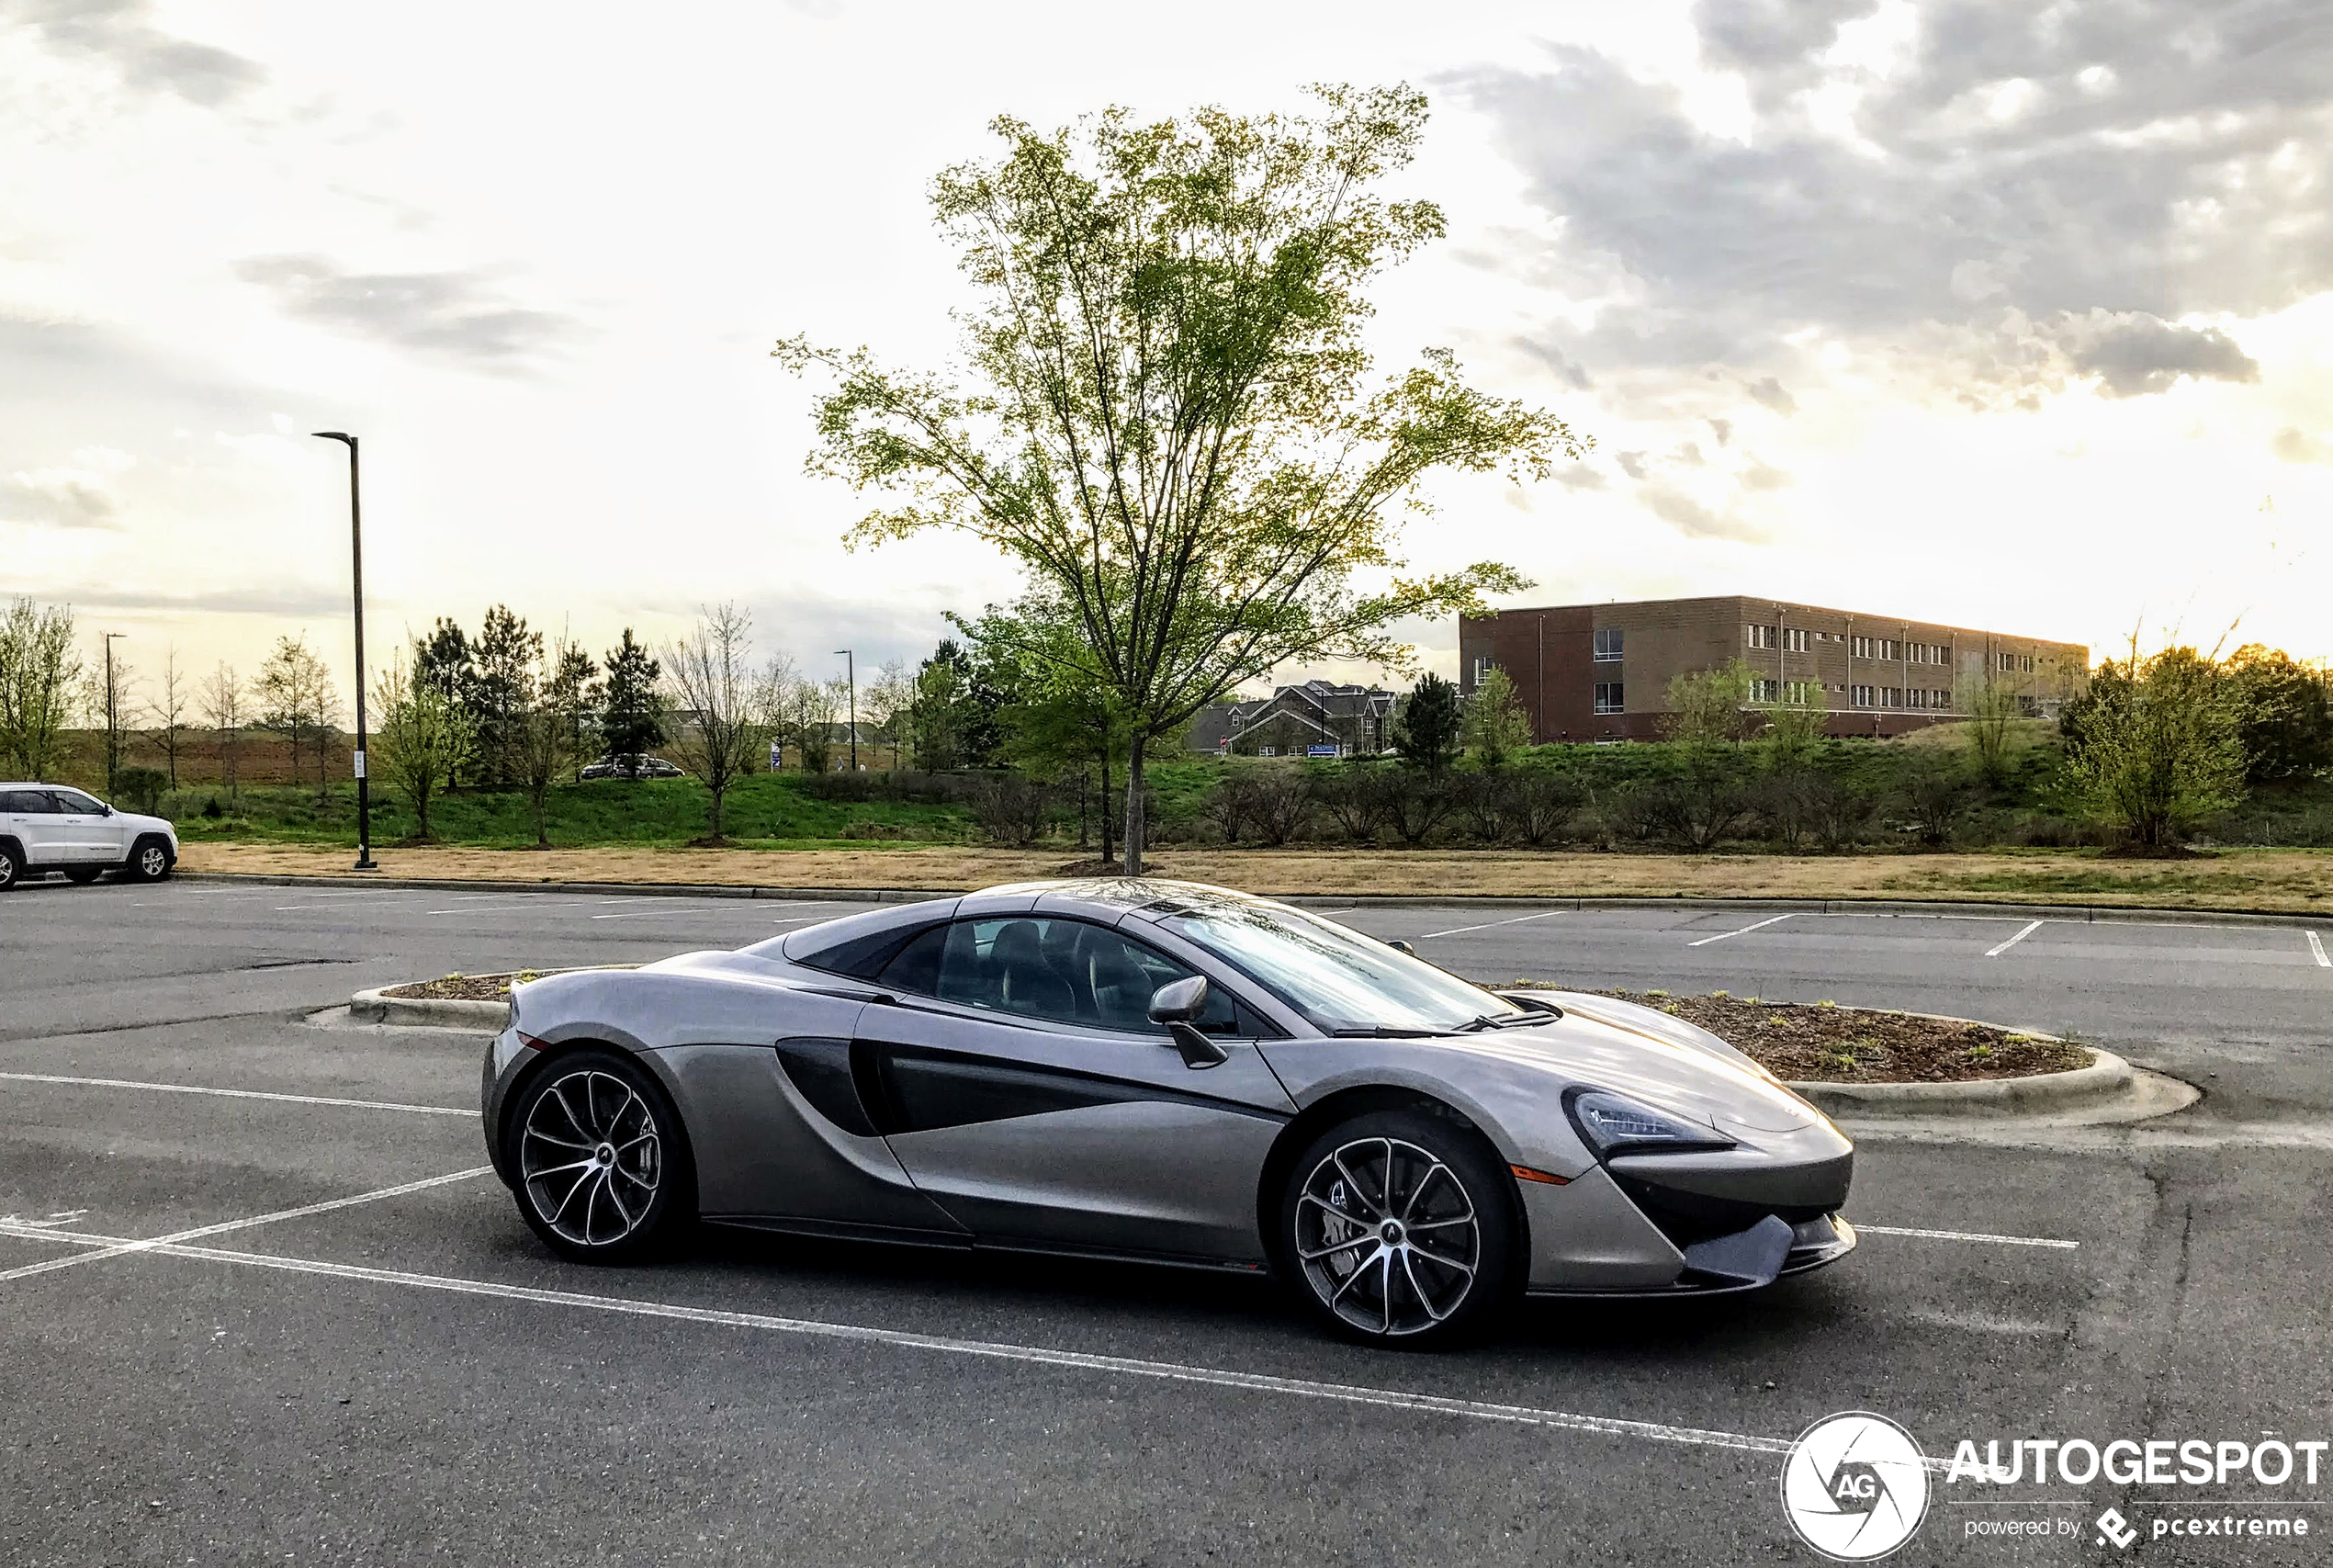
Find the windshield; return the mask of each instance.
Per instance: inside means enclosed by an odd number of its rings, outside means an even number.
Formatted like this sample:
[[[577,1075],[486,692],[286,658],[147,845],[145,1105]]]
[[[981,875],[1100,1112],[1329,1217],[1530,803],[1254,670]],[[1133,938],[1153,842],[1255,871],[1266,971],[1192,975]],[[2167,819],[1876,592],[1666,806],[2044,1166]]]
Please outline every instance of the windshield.
[[[1257,905],[1224,907],[1165,915],[1159,922],[1217,953],[1325,1031],[1381,1028],[1429,1032],[1449,1032],[1486,1017],[1505,1018],[1525,1010],[1434,965],[1347,928],[1286,908]]]

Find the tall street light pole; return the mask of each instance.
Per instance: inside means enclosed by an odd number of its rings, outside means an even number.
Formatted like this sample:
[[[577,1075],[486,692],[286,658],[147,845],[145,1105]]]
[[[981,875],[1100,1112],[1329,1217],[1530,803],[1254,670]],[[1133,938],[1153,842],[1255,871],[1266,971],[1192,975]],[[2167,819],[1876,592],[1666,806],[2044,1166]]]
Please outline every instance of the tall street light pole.
[[[352,434],[336,432],[311,433],[318,437],[338,441],[347,446],[349,461],[354,604],[356,742],[353,761],[358,797],[359,853],[354,870],[369,871],[378,869],[369,850],[369,795],[366,761],[367,737],[364,640],[364,603],[362,581],[361,515],[358,439]]]
[[[859,768],[858,761],[855,703],[855,651],[847,649],[834,651],[846,658],[849,684],[850,745],[851,771],[855,774]]]
[[[107,727],[104,752],[107,773],[107,795],[109,802],[116,793],[119,747],[117,688],[112,645],[113,641],[124,637],[126,634],[108,632],[103,634],[105,655],[105,687]]]

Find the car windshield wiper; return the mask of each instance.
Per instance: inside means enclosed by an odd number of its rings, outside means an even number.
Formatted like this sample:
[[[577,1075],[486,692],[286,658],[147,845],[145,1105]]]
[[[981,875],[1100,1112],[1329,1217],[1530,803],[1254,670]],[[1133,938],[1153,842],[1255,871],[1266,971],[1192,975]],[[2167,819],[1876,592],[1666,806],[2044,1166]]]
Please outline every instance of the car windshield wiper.
[[[1561,1014],[1532,1011],[1525,1011],[1511,1015],[1481,1015],[1465,1024],[1459,1026],[1459,1032],[1477,1032],[1515,1028],[1558,1021]]]
[[[1419,1038],[1431,1037],[1449,1032],[1438,1030],[1408,1028],[1378,1025],[1374,1026],[1336,1028],[1327,1032],[1332,1037],[1347,1038]]]

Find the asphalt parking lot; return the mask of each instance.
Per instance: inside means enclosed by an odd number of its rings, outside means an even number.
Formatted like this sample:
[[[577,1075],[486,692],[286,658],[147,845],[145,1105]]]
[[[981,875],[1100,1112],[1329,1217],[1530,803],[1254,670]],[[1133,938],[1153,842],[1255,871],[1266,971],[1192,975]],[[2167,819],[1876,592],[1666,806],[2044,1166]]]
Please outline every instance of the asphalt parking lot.
[[[1355,908],[1336,916],[1472,975],[1899,1006],[2079,1033],[2208,1090],[2191,1111],[2139,1127],[1863,1138],[1853,1209],[1865,1241],[1843,1265],[1746,1299],[1531,1307],[1495,1342],[1441,1356],[1374,1353],[1324,1339],[1259,1282],[1204,1275],[735,1236],[652,1269],[580,1269],[537,1246],[485,1165],[476,1120],[477,1035],[326,1025],[318,1015],[358,988],[417,976],[644,958],[748,942],[848,909],[835,903],[183,884],[29,887],[0,903],[0,1562],[1629,1562],[1805,1559],[1775,1501],[1780,1451],[1810,1421],[1849,1408],[1891,1416],[1938,1456],[1957,1438],[2320,1438],[2328,1432],[2333,975],[2302,927],[1791,915],[1699,909]],[[1907,1561],[2100,1560],[2089,1522],[2110,1503],[2136,1524],[2198,1499],[2258,1510],[2263,1488],[2100,1484],[2019,1493],[2016,1512],[2077,1525],[2055,1539],[1969,1538],[1964,1526],[2008,1505],[1944,1487]],[[2138,1543],[2147,1561],[2313,1561],[2316,1539]],[[2268,1501],[2312,1514],[2318,1493],[2287,1486]]]

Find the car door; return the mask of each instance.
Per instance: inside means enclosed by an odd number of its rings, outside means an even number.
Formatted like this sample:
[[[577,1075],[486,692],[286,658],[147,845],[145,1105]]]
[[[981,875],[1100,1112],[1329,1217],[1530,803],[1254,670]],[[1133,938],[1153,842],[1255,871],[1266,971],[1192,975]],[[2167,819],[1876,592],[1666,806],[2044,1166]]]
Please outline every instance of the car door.
[[[876,982],[900,1000],[862,1013],[853,1044],[853,1074],[872,1117],[913,1181],[976,1237],[992,1243],[1123,1255],[1161,1255],[1247,1265],[1262,1260],[1256,1197],[1263,1161],[1295,1107],[1254,1043],[1260,1024],[1221,993],[1202,1024],[1229,1059],[1197,1070],[1145,1013],[1152,990],[1190,971],[1147,945],[1087,920],[1019,914],[961,919],[916,938]]]
[[[53,787],[49,793],[62,813],[60,860],[73,863],[117,863],[123,859],[127,850],[118,842],[118,820],[100,802],[80,791]]]
[[[22,789],[0,793],[0,818],[5,818],[9,831],[17,839],[28,864],[34,867],[64,863],[66,858],[64,814],[46,790]]]

